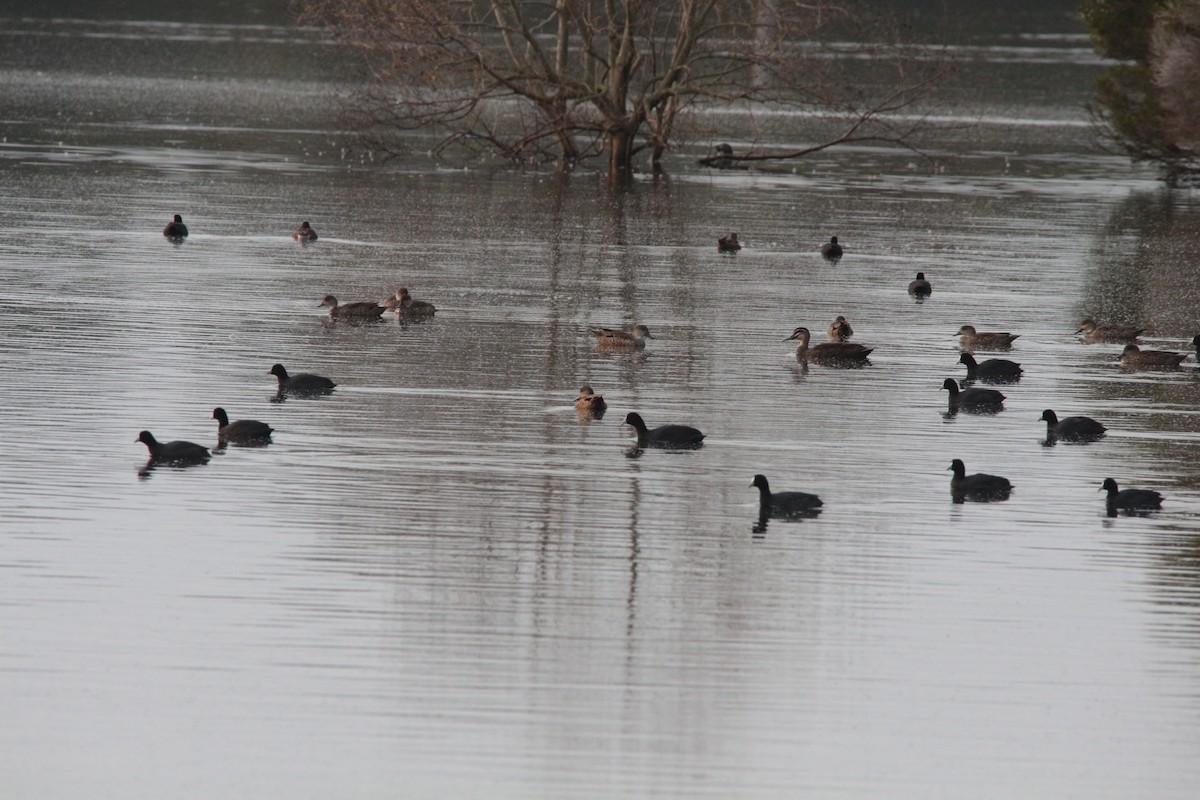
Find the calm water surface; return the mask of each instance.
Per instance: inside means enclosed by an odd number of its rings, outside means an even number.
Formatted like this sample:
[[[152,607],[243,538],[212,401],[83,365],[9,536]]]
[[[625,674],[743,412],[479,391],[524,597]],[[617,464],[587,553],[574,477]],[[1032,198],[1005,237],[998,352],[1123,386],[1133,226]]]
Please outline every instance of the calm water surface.
[[[0,74],[9,99],[0,119],[0,336],[0,437],[0,704],[0,795],[47,798],[104,797],[1192,797],[1200,772],[1195,743],[1200,732],[1200,378],[1193,358],[1175,373],[1126,373],[1117,366],[1120,345],[1082,345],[1072,334],[1083,315],[1147,326],[1146,346],[1182,350],[1200,329],[1200,204],[1114,157],[1093,153],[1080,104],[1097,67],[1075,23],[976,43],[973,70],[1005,78],[985,97],[963,85],[961,114],[987,123],[933,142],[936,164],[873,148],[842,151],[774,173],[708,173],[679,158],[667,178],[610,195],[592,178],[439,167],[411,160],[375,168],[343,153],[318,36],[265,19],[150,24],[140,19],[6,19]],[[961,324],[1022,334],[1009,356],[1026,368],[999,415],[947,415],[943,379],[964,377],[955,334]],[[277,428],[270,447],[227,449],[203,467],[149,471],[138,431],[215,445],[215,406]],[[439,307],[426,324],[329,325],[319,298],[381,299],[401,284]],[[839,313],[875,351],[865,369],[800,368],[785,337],[805,324],[818,340]],[[819,518],[758,528],[754,473],[825,498]],[[630,452],[629,410],[654,424],[694,424],[709,435],[696,453]],[[1007,503],[952,505],[946,468],[953,457],[1015,483]],[[1045,446],[1042,409],[1098,417],[1111,431],[1098,444]],[[1165,510],[1147,517],[1105,517],[1101,480],[1164,492]],[[274,402],[273,362],[336,379],[332,396]],[[647,323],[656,338],[640,353],[599,352],[586,328]],[[609,400],[603,420],[579,420],[570,403],[585,381]],[[176,248],[158,232],[179,211],[193,234]],[[917,304],[904,291],[918,269],[933,281],[934,296]],[[733,258],[715,253],[716,236],[737,229],[747,247]],[[848,255],[831,267],[815,251],[835,233]],[[287,234],[309,218],[322,239],[301,248]]]

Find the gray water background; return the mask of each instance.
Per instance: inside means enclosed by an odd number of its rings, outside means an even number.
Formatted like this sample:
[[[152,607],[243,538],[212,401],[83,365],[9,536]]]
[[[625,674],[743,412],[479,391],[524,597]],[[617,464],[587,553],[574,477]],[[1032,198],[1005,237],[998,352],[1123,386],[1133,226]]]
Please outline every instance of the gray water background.
[[[1066,3],[969,18],[950,120],[965,123],[930,140],[934,161],[882,147],[846,148],[770,172],[710,172],[691,165],[707,141],[672,157],[667,176],[612,194],[595,175],[442,166],[420,156],[372,164],[340,127],[333,96],[349,77],[317,31],[293,28],[275,3],[176,9],[108,4],[6,9],[0,29],[0,406],[0,708],[0,795],[15,797],[1191,797],[1200,774],[1200,522],[1196,362],[1172,373],[1127,373],[1116,365],[1120,345],[1083,345],[1072,334],[1082,315],[1147,326],[1146,346],[1183,350],[1199,329],[1200,208],[1192,191],[1163,189],[1151,171],[1096,149],[1082,107],[1100,65]],[[1022,334],[1011,354],[1026,370],[998,416],[947,415],[943,379],[963,376],[955,334],[961,324]],[[203,467],[150,471],[137,431],[215,445],[215,405],[277,427],[270,447],[228,449]],[[840,313],[875,351],[866,369],[799,368],[785,337],[801,323],[819,334]],[[319,298],[380,299],[401,284],[439,307],[427,324],[326,325]],[[754,473],[825,498],[819,518],[758,529]],[[630,454],[629,410],[655,424],[691,423],[709,435],[699,452]],[[946,468],[953,457],[1015,483],[1007,503],[952,505]],[[711,118],[716,142],[803,141],[804,119],[750,119],[733,111]],[[1099,444],[1045,446],[1041,409],[1098,417],[1111,431]],[[1098,485],[1106,477],[1166,494],[1163,512],[1108,519]],[[275,361],[338,381],[331,396],[273,403]],[[641,353],[597,351],[587,326],[648,324],[656,337]],[[580,420],[569,403],[585,381],[609,400],[603,420]],[[193,234],[177,248],[159,234],[172,213],[182,213]],[[933,281],[934,296],[918,305],[903,290],[918,269]],[[299,219],[311,219],[322,239],[304,248],[287,238]],[[733,258],[716,253],[715,237],[737,229],[747,247]],[[831,233],[848,247],[836,268],[816,253]]]

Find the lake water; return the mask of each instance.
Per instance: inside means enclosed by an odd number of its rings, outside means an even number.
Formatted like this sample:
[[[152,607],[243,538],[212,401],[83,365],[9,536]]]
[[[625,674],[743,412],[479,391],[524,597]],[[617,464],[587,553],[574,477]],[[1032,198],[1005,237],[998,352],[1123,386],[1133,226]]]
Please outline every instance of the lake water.
[[[316,32],[289,28],[273,3],[194,20],[62,6],[63,14],[0,20],[1,335],[0,586],[0,795],[37,798],[384,797],[984,797],[1191,798],[1200,779],[1200,380],[1192,357],[1176,372],[1122,372],[1117,344],[1084,345],[1073,334],[1082,316],[1146,326],[1143,346],[1182,350],[1200,329],[1200,202],[1093,146],[1081,105],[1099,67],[1077,22],[1064,13],[1032,18],[1027,35],[972,38],[953,116],[982,122],[932,141],[935,162],[881,148],[845,149],[767,172],[706,171],[690,165],[705,143],[675,157],[665,178],[612,194],[586,170],[563,182],[546,173],[365,161],[335,121],[331,56]],[[1026,370],[998,415],[948,414],[944,378],[964,378],[955,332],[964,324],[1021,334],[1008,356]],[[204,466],[148,471],[138,431],[215,445],[214,405],[277,428],[268,448],[229,448]],[[329,325],[319,300],[379,300],[402,284],[439,308],[426,324]],[[805,324],[818,340],[838,313],[874,351],[866,368],[800,367],[785,336]],[[758,524],[754,474],[824,498],[819,518]],[[633,451],[627,411],[708,434],[697,452]],[[951,504],[950,459],[1013,481],[1010,501]],[[1042,409],[1099,418],[1110,430],[1098,444],[1045,446]],[[1099,484],[1105,477],[1166,495],[1162,512],[1108,518]],[[331,396],[274,401],[273,362],[337,380]],[[645,323],[656,337],[640,352],[598,350],[586,329]],[[602,420],[580,419],[570,403],[587,382],[610,404]],[[919,269],[933,282],[933,297],[917,304],[904,289]],[[174,212],[192,229],[181,247],[159,234]],[[746,147],[755,126],[730,114],[725,138]],[[816,251],[833,234],[848,253],[832,267]],[[322,237],[304,248],[287,235],[304,218]],[[736,229],[746,249],[720,256],[715,238]],[[803,139],[785,118],[772,135]]]

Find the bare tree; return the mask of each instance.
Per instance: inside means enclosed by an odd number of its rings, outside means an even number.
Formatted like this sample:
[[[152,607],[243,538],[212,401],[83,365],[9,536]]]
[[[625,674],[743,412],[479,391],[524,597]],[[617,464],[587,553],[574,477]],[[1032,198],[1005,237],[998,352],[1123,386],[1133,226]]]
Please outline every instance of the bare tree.
[[[1085,0],[1082,10],[1092,32],[1093,44],[1101,54],[1121,61],[1103,72],[1097,83],[1096,101],[1088,106],[1102,138],[1124,149],[1134,160],[1158,163],[1167,182],[1193,181],[1200,170],[1200,0]]]
[[[567,165],[598,156],[607,156],[610,179],[627,178],[638,154],[647,150],[655,170],[676,138],[685,113],[715,103],[789,105],[832,112],[840,125],[825,142],[790,153],[746,155],[740,159],[793,157],[848,141],[881,140],[905,143],[919,125],[920,115],[897,124],[887,117],[910,107],[948,75],[947,60],[900,45],[888,36],[869,45],[825,45],[822,36],[837,33],[845,40],[864,16],[828,0],[435,0],[303,0],[303,19],[328,25],[339,40],[364,55],[370,79],[351,105],[358,126],[388,150],[393,132],[423,128],[443,131],[437,153],[454,144],[483,145],[517,161],[557,159]],[[885,62],[892,71],[881,81],[878,67]]]

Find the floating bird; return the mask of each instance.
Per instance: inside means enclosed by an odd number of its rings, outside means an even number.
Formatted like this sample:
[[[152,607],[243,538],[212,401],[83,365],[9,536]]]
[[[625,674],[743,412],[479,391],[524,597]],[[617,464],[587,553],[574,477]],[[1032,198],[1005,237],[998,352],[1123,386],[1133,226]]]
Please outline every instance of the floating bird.
[[[791,491],[771,493],[767,478],[760,474],[756,474],[750,486],[758,488],[760,497],[760,519],[773,518],[789,518],[810,517],[819,514],[823,503],[817,495],[803,492]]]
[[[635,412],[628,412],[624,423],[634,427],[637,433],[637,447],[642,448],[683,449],[699,449],[706,435],[694,427],[671,424],[649,429],[639,414]]]
[[[1018,363],[1005,359],[988,359],[978,363],[970,352],[963,352],[960,356],[959,363],[966,365],[967,369],[966,381],[980,380],[987,383],[1011,383],[1020,380],[1023,371]]]
[[[808,328],[800,326],[794,329],[793,333],[783,341],[795,340],[799,342],[796,352],[796,360],[802,362],[812,361],[830,366],[859,366],[869,363],[867,359],[874,348],[869,348],[859,344],[847,342],[830,342],[809,346],[810,334]]]
[[[1106,427],[1094,419],[1084,416],[1071,416],[1059,420],[1054,410],[1045,409],[1039,419],[1047,423],[1047,440],[1060,439],[1064,441],[1084,442],[1097,440],[1105,435]]]
[[[145,444],[148,448],[151,464],[173,464],[177,465],[200,464],[206,463],[211,457],[208,448],[192,442],[179,440],[162,443],[157,441],[150,431],[144,429],[135,440]]]
[[[949,484],[953,503],[961,503],[967,500],[978,502],[1002,501],[1008,499],[1012,490],[1011,482],[1003,477],[982,473],[966,475],[964,461],[955,458],[948,469],[954,473]]]
[[[433,317],[436,312],[436,308],[433,304],[426,301],[415,300],[411,295],[407,287],[400,287],[393,296],[384,301],[384,307],[395,312],[400,320],[427,319]]]
[[[280,396],[286,393],[305,394],[327,393],[337,386],[333,381],[325,377],[308,373],[301,373],[294,375],[289,375],[282,364],[275,363],[268,373],[274,375],[278,378],[278,389]]]
[[[930,282],[925,277],[924,272],[918,272],[915,279],[909,283],[907,292],[911,295],[919,297],[923,297],[931,295],[932,289]]]
[[[961,347],[967,350],[1009,350],[1013,342],[1020,335],[1003,332],[977,332],[974,326],[968,325],[962,325],[958,333]]]
[[[175,214],[172,222],[168,223],[163,230],[163,236],[175,243],[181,243],[188,235],[188,230],[180,214]]]
[[[268,424],[255,420],[238,420],[231,423],[224,408],[218,407],[212,411],[212,418],[218,421],[218,441],[222,444],[229,443],[243,445],[265,444],[270,442],[273,429]]]
[[[574,402],[575,409],[581,413],[588,414],[594,416],[600,416],[606,411],[607,405],[603,397],[599,395],[595,394],[591,386],[585,384],[580,388],[578,396]]]
[[[738,252],[742,247],[738,239],[738,233],[732,232],[726,237],[719,238],[717,245],[718,252]]]
[[[1118,511],[1135,512],[1161,509],[1163,497],[1159,492],[1153,490],[1137,489],[1130,489],[1120,490],[1115,480],[1110,477],[1104,480],[1100,490],[1107,492],[1106,503],[1108,516],[1116,516]]]
[[[315,230],[311,227],[310,222],[306,220],[301,223],[291,234],[293,239],[300,242],[305,243],[318,240],[318,236]]]
[[[853,334],[853,330],[844,316],[839,315],[829,326],[827,330],[828,335],[831,341],[836,342],[846,342]]]
[[[1080,324],[1076,333],[1083,333],[1083,342],[1090,343],[1106,342],[1111,343],[1134,342],[1140,335],[1144,333],[1144,329],[1131,325],[1107,324],[1097,323],[1091,318],[1086,318]]]
[[[1183,360],[1187,358],[1188,354],[1159,350],[1142,350],[1135,344],[1127,344],[1123,350],[1120,359],[1121,366],[1128,369],[1169,369],[1178,367]]]
[[[643,324],[636,324],[630,332],[618,329],[600,328],[590,328],[589,331],[596,339],[599,346],[616,349],[644,348],[645,344],[644,340],[648,338],[653,339],[648,328]]]
[[[843,249],[838,242],[838,236],[832,236],[829,242],[822,245],[820,249],[821,254],[826,260],[837,261],[843,256]]]
[[[980,411],[986,413],[993,413],[1001,410],[1006,396],[996,390],[981,388],[969,388],[962,391],[954,379],[948,377],[943,384],[943,388],[949,391],[949,412],[954,413],[961,409],[965,411]]]
[[[363,301],[340,304],[335,296],[326,294],[319,307],[328,307],[330,318],[336,320],[367,321],[379,319],[385,309],[385,307],[373,302]]]

